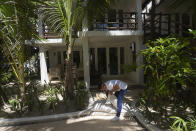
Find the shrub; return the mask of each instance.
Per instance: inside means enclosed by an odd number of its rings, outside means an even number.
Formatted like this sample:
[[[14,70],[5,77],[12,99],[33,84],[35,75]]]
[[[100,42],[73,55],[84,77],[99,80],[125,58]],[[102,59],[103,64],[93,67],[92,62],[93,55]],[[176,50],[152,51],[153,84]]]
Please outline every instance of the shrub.
[[[50,108],[52,108],[53,112],[55,112],[56,106],[58,102],[58,98],[57,95],[59,91],[57,88],[53,87],[52,87],[49,85],[48,85],[45,91],[44,90],[44,94],[47,96],[47,102],[51,103],[50,104]]]
[[[22,106],[21,101],[22,100],[18,99],[17,95],[15,98],[11,98],[9,101],[9,103],[11,106],[11,110],[14,111],[20,115],[22,111],[22,107],[21,104]]]
[[[78,82],[80,83],[78,84],[76,89],[75,92],[75,102],[80,110],[81,109],[85,106],[85,101],[88,94],[88,90],[87,92],[86,87],[84,81],[80,81],[82,82]]]
[[[176,96],[178,90],[183,90],[182,86],[184,89],[188,89],[190,86],[194,86],[195,84],[196,74],[196,70],[192,67],[192,63],[194,63],[194,61],[191,57],[190,49],[188,48],[189,44],[189,40],[185,39],[181,39],[168,37],[169,38],[161,38],[154,41],[149,41],[151,42],[147,43],[147,47],[145,50],[141,51],[141,53],[144,57],[145,62],[143,66],[145,75],[146,75],[146,83],[149,88],[147,89],[143,95],[143,97],[147,100],[147,104],[151,104],[155,107],[162,108],[161,104],[168,102],[168,99]]]
[[[169,118],[175,119],[171,127],[172,130],[175,131],[183,131],[196,130],[196,119],[194,118],[190,118],[192,117],[187,118],[187,120],[185,120],[179,117],[173,116]]]

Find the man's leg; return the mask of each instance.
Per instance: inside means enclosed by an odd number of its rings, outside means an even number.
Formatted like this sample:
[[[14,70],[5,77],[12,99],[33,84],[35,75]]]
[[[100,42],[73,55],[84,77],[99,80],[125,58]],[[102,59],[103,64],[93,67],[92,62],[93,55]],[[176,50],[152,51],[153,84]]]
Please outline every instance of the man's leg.
[[[116,116],[119,117],[120,117],[121,112],[122,108],[123,100],[125,93],[126,95],[126,90],[120,90],[117,97],[118,101],[117,99],[117,112]]]

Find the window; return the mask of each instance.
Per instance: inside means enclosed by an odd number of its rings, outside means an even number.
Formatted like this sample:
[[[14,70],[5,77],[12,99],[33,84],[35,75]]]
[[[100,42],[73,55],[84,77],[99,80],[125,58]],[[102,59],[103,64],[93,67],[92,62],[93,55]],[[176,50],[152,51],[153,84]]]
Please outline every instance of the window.
[[[77,68],[79,67],[80,63],[80,52],[78,51],[73,51],[73,64],[75,64]]]
[[[106,52],[106,48],[98,48],[98,69],[99,73],[104,74],[108,73],[107,72],[107,67]]]
[[[96,21],[97,25],[96,23],[96,29],[100,30],[104,30],[106,27],[105,20],[105,16],[104,15],[100,15],[97,19]]]
[[[57,52],[58,62],[58,64],[61,64],[61,52]]]
[[[192,28],[195,29],[195,17],[196,16],[192,15]]]
[[[124,64],[124,47],[120,47],[120,74],[124,74],[123,66]]]
[[[123,10],[119,10],[118,12],[119,16],[119,27],[123,27]]]
[[[95,71],[95,48],[90,48],[90,69],[91,73]]]
[[[108,14],[108,26],[111,27],[117,27],[116,20],[116,10],[112,9],[114,10],[110,10]]]
[[[179,27],[180,23],[180,19],[179,14],[175,14],[175,33],[178,34],[179,34],[179,30],[180,28]]]
[[[182,36],[186,37],[189,36],[189,32],[188,31],[190,23],[190,18],[188,14],[183,14],[182,17]]]

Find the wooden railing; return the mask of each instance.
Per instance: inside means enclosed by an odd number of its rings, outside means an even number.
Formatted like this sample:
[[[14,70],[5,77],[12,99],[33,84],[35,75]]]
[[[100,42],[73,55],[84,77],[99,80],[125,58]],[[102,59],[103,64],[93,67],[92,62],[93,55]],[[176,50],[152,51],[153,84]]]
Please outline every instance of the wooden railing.
[[[43,35],[45,39],[50,39],[61,38],[64,36],[62,35],[57,31],[55,33],[54,30],[49,28],[48,26],[43,26],[45,27],[43,31]],[[73,30],[72,35],[72,37],[77,37],[76,31],[75,33]]]
[[[189,35],[188,30],[190,28],[194,29],[193,25],[184,23],[181,21],[180,23],[180,18],[177,17],[177,14],[168,14],[158,13],[154,14],[148,13],[142,13],[143,29],[144,33],[144,37],[149,36],[149,37],[167,35],[175,34],[183,36]],[[99,19],[100,20],[94,20],[94,24],[89,27],[89,31],[98,31],[117,30],[137,30],[138,23],[136,18],[138,13],[134,12],[120,12],[122,13],[117,13],[114,18],[108,18],[108,15]],[[44,26],[44,38],[58,38],[62,37],[59,33],[55,33],[50,29],[46,26]],[[191,23],[193,22],[188,22]]]
[[[107,15],[104,17],[100,18],[100,20],[94,20],[94,22],[93,27],[88,28],[90,29],[90,31],[94,30],[92,31],[97,31],[114,30],[137,30],[136,13],[134,12],[124,12],[122,13],[118,13],[116,14],[116,18],[108,18],[108,15]]]
[[[188,24],[187,22],[187,18],[186,21],[183,20],[182,15],[178,14],[166,14],[158,13],[154,14],[148,13],[144,13],[142,14],[143,20],[143,25],[144,37],[147,37],[147,39],[159,36],[166,36],[174,34],[177,35],[184,36],[188,36],[190,35],[188,31],[189,28],[194,29],[193,22],[189,20],[192,20],[190,19],[188,20]],[[188,16],[189,18],[193,16]]]

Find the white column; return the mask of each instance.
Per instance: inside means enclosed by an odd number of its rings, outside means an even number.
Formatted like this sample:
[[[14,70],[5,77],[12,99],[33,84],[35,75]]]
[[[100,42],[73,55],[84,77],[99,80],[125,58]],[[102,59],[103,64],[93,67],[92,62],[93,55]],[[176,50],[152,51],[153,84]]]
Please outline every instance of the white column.
[[[83,39],[83,60],[84,74],[84,79],[87,89],[91,88],[90,87],[90,75],[89,68],[90,70],[89,65],[89,50],[88,43],[88,39],[89,38],[85,37]]]
[[[42,47],[39,48],[40,63],[40,68],[41,82],[42,85],[50,83],[49,82],[47,70],[47,66],[45,56],[45,49]]]
[[[144,74],[143,69],[139,68],[136,69],[137,77],[137,84],[144,85]],[[140,52],[143,48],[143,41],[142,36],[138,36],[136,42],[136,54]],[[137,66],[141,66],[143,63],[143,57],[142,56],[138,56],[136,60]]]
[[[140,0],[135,0],[136,2],[136,11],[137,13],[136,20],[138,24],[138,31],[142,31],[142,1]]]

